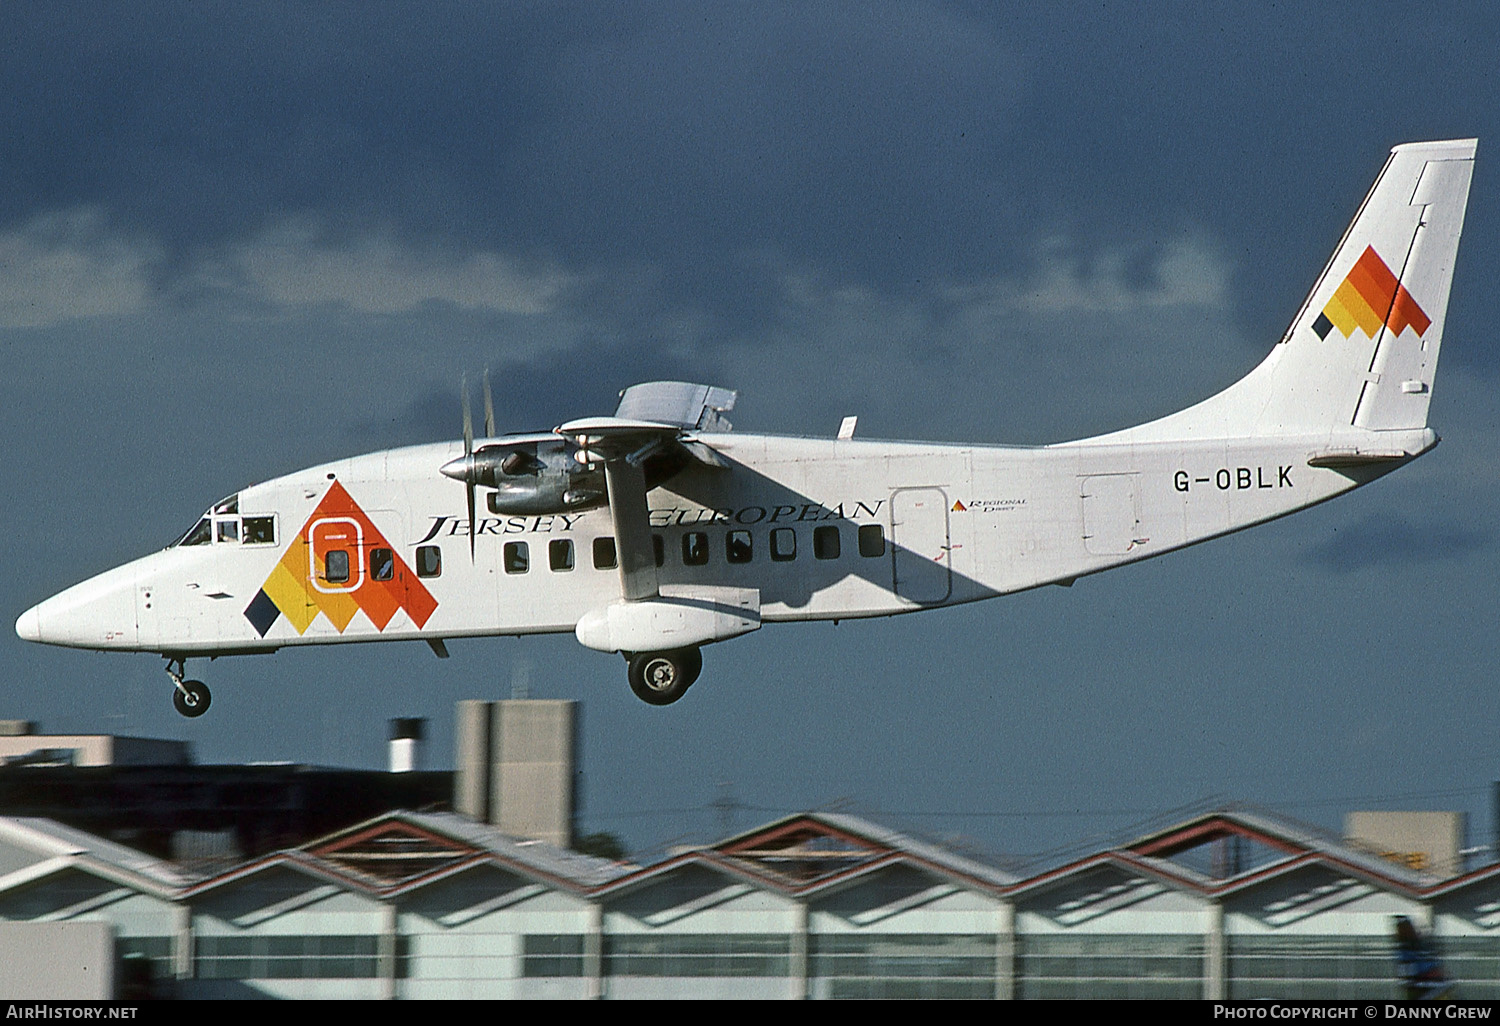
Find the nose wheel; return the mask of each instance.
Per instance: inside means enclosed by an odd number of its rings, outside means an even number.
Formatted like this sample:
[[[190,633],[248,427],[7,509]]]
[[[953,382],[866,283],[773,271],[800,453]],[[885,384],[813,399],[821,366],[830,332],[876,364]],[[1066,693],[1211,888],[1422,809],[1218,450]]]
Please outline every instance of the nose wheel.
[[[186,717],[195,718],[207,712],[211,703],[211,691],[201,680],[184,680],[185,670],[185,661],[180,658],[169,658],[166,671],[174,683],[173,704],[178,713]]]

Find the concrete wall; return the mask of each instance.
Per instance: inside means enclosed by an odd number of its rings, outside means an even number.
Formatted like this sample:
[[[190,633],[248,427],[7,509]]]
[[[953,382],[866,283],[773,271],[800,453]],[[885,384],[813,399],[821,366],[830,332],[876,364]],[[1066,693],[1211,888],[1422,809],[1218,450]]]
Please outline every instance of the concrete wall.
[[[112,927],[106,922],[72,922],[26,923],[0,922],[0,1000],[106,1000],[114,997],[114,966],[115,954]]]

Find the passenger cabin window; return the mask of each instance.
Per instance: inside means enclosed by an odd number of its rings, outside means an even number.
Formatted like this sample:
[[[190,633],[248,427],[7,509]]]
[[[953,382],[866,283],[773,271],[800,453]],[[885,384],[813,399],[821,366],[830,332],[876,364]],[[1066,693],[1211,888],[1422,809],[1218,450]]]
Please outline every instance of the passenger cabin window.
[[[790,561],[796,558],[796,531],[791,528],[778,528],[771,531],[770,540],[770,556],[773,561]]]
[[[529,571],[529,550],[526,542],[511,542],[505,544],[503,551],[503,566],[506,574],[523,574]]]
[[[549,542],[549,565],[551,570],[555,572],[571,571],[574,566],[574,549],[573,542],[568,539],[556,539]]]
[[[612,537],[598,537],[593,540],[592,546],[593,554],[593,564],[596,569],[613,569],[617,567],[617,556],[615,542]]]
[[[395,563],[393,550],[386,548],[375,548],[370,551],[370,574],[372,579],[378,581],[388,581],[393,579]]]
[[[726,537],[726,556],[729,563],[742,564],[751,562],[753,553],[751,534],[747,531],[730,531]]]
[[[662,535],[653,535],[653,554],[655,566],[659,568],[665,566],[665,544]]]
[[[858,544],[860,555],[866,557],[877,557],[885,555],[885,542],[882,526],[877,524],[860,526],[858,533]]]
[[[683,535],[681,544],[683,564],[690,566],[697,566],[706,565],[708,561],[708,544],[707,535],[702,532],[688,532]]]
[[[342,550],[329,550],[325,557],[325,580],[330,583],[347,583],[350,578],[350,567],[349,552]]]
[[[416,554],[416,573],[419,578],[429,578],[441,576],[441,554],[439,546],[431,545],[425,545],[417,547]]]
[[[839,527],[828,525],[814,528],[813,545],[814,555],[816,559],[825,560],[838,559],[841,553],[841,533]]]
[[[243,544],[275,544],[275,516],[248,516],[243,518]]]

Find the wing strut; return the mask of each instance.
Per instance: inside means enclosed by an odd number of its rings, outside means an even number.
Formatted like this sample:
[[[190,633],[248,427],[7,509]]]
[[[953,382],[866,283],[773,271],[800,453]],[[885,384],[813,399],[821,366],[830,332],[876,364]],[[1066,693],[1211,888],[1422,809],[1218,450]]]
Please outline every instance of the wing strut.
[[[623,599],[633,601],[659,596],[658,577],[647,502],[644,470],[639,464],[623,457],[612,457],[605,462],[605,470],[609,504],[614,530]]]

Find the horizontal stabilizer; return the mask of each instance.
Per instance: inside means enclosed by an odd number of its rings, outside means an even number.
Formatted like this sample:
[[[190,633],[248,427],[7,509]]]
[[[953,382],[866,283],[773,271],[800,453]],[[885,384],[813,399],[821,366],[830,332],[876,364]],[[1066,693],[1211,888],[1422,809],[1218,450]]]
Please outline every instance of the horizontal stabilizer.
[[[1317,468],[1335,468],[1376,465],[1403,461],[1411,458],[1411,453],[1401,452],[1379,453],[1351,452],[1331,453],[1311,457],[1308,461],[1309,466]]]

